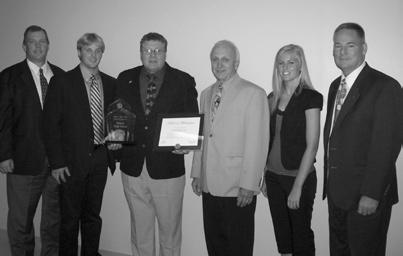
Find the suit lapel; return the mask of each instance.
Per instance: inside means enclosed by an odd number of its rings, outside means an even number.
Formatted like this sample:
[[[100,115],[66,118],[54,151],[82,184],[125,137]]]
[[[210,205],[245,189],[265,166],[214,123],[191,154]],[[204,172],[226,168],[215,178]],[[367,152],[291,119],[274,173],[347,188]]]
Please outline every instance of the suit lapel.
[[[107,75],[100,71],[99,71],[102,82],[103,94],[103,99],[104,107],[103,105],[104,110],[104,114],[106,115],[108,110],[109,104],[115,99],[111,98],[114,94],[113,95],[113,91],[109,90],[111,89],[111,87],[108,83],[109,81],[106,76]]]
[[[164,113],[168,111],[167,107],[169,107],[172,105],[168,102],[171,102],[177,92],[178,88],[178,82],[176,78],[174,76],[174,72],[173,74],[172,69],[166,62],[166,68],[164,78],[156,98],[154,102],[154,105],[151,110],[150,115],[154,115],[156,113]]]
[[[353,110],[354,106],[359,99],[362,91],[364,87],[368,84],[366,80],[369,69],[368,65],[366,64],[364,68],[360,73],[351,88],[342,106],[335,124],[333,128],[333,130],[337,129],[339,125],[340,125],[348,114]]]
[[[236,81],[231,81],[231,85],[224,89],[223,93],[222,100],[219,107],[218,108],[214,119],[218,121],[219,123],[219,120],[225,120],[225,118],[221,118],[221,114],[225,116],[226,111],[231,108],[235,98],[238,94],[239,93],[241,84],[240,83],[240,78],[238,77]],[[211,97],[210,100],[211,102]]]
[[[128,102],[130,102],[134,104],[132,107],[132,111],[134,111],[137,117],[138,116],[143,116],[145,115],[140,92],[140,74],[141,68],[135,68],[133,72],[133,76],[131,80],[128,81],[128,85],[127,85],[130,92],[126,97],[130,98]]]
[[[332,124],[333,111],[334,109],[335,100],[338,88],[339,87],[335,85],[339,85],[340,83],[341,78],[339,77],[338,79],[334,81],[332,85],[330,87],[328,98],[328,103],[327,112],[324,130],[324,140],[326,148],[327,146],[327,142],[330,135],[330,131]]]
[[[203,115],[204,113],[204,119],[205,125],[210,125],[211,123],[211,119],[212,99],[214,91],[214,85],[213,85],[209,87],[209,88],[205,93],[203,101],[203,105],[201,109]]]
[[[80,69],[78,65],[73,71],[72,76],[73,74],[73,82],[72,86],[74,87],[74,94],[77,101],[77,105],[82,109],[84,116],[90,124],[89,127],[92,127],[92,120],[90,106],[88,95],[86,88],[85,82]]]
[[[155,113],[160,113],[162,109],[166,107],[167,106],[166,101],[170,99],[169,94],[175,90],[174,85],[175,87],[175,83],[173,80],[172,75],[172,71],[171,73],[170,68],[167,63],[164,78],[156,98],[154,100],[154,104],[152,108],[151,109],[150,115],[152,115]]]
[[[36,85],[34,81],[32,73],[27,63],[27,60],[24,60],[22,65],[23,67],[21,78],[26,88],[25,89],[30,91],[30,95],[31,93],[34,97],[34,105],[39,109],[42,111],[42,105],[41,107],[40,97],[37,90]]]

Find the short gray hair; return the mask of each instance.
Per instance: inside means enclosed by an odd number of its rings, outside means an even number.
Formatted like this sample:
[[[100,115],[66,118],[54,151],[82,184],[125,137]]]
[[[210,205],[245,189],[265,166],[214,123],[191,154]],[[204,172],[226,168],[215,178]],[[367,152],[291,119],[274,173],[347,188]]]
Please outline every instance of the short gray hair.
[[[238,64],[239,66],[240,60],[240,54],[238,49],[234,43],[228,40],[221,40],[217,42],[216,42],[211,50],[210,55],[210,59],[212,54],[214,50],[214,49],[220,46],[229,46],[234,50],[236,57],[235,55],[235,60]]]

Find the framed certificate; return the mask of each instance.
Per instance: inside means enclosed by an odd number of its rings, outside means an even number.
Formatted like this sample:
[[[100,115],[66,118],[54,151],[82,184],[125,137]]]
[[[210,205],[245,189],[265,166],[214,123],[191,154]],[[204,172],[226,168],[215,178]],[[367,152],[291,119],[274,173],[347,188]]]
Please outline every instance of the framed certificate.
[[[179,144],[181,149],[190,150],[200,149],[202,142],[202,134],[204,115],[202,114],[159,114],[156,125],[156,132],[154,140],[154,151],[171,151],[175,150],[175,146]]]

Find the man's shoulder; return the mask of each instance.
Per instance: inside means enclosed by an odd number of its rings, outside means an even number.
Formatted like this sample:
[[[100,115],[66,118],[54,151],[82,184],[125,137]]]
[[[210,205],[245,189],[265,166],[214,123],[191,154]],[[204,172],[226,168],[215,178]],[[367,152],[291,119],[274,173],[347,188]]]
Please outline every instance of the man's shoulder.
[[[401,86],[397,80],[390,76],[378,70],[373,68],[369,68],[370,70],[371,75],[375,78],[374,81],[379,82],[383,84],[390,84],[390,86],[395,87],[401,87]]]
[[[239,83],[241,86],[239,87],[243,89],[241,90],[248,91],[257,93],[261,93],[265,95],[266,98],[266,94],[267,95],[265,90],[260,86],[248,80],[241,78],[240,77]]]
[[[138,67],[131,68],[123,71],[119,73],[118,78],[117,76],[118,81],[119,79],[123,79],[128,77],[132,77],[137,74],[138,75],[139,75],[141,70],[142,66],[136,66]]]
[[[166,71],[178,76],[181,76],[189,78],[194,78],[191,75],[184,71],[170,66],[167,63]]]
[[[65,73],[65,71],[63,69],[56,65],[52,63],[48,62],[49,65],[54,75],[59,75],[57,74]]]
[[[68,71],[63,73],[59,75],[59,77],[63,77],[70,78],[74,76],[78,76],[76,75],[81,74],[81,72],[79,68],[79,66],[74,67],[73,69],[69,70]]]
[[[51,82],[56,83],[62,83],[62,82],[66,83],[70,82],[71,83],[74,79],[80,75],[81,75],[81,73],[78,66],[76,66],[76,67],[70,70],[56,74],[52,77]]]
[[[4,69],[1,73],[3,75],[7,74],[8,75],[17,75],[24,72],[28,66],[26,60],[22,60],[24,61],[19,62],[8,67]]]
[[[100,71],[100,72],[102,79],[104,79],[108,82],[115,82],[116,78],[113,78],[115,77],[109,75],[105,73]]]
[[[207,93],[212,90],[215,83],[214,83],[210,85],[209,86],[202,90],[201,95],[203,95]]]

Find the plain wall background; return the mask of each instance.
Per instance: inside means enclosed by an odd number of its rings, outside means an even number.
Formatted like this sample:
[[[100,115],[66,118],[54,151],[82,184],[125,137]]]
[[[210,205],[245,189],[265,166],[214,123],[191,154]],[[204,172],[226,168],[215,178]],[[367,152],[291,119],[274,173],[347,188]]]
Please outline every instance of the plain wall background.
[[[334,65],[332,54],[332,34],[338,24],[348,21],[358,22],[365,28],[368,47],[367,58],[368,64],[388,74],[403,84],[403,53],[401,49],[403,42],[403,2],[399,0],[340,0],[336,1],[324,0],[287,1],[263,0],[240,1],[236,0],[177,0],[163,1],[117,0],[113,1],[101,0],[2,0],[0,4],[0,70],[22,60],[25,56],[21,48],[23,31],[31,24],[38,24],[47,30],[50,40],[49,60],[68,71],[78,64],[76,41],[84,32],[96,32],[105,40],[106,48],[101,65],[103,71],[115,77],[124,70],[141,64],[139,54],[139,41],[146,32],[155,31],[164,35],[168,41],[168,63],[195,76],[198,93],[215,81],[210,69],[209,52],[215,42],[222,39],[229,39],[237,45],[241,55],[239,75],[263,87],[267,92],[271,91],[271,78],[275,54],[281,46],[290,43],[299,44],[304,48],[312,81],[316,89],[324,95],[326,105],[329,83],[341,73]],[[101,244],[102,249],[124,253],[130,253],[129,211],[122,190],[120,171],[109,178],[105,191],[102,211],[103,225]],[[207,256],[203,234],[201,201],[191,190],[189,175],[192,153],[186,157],[187,181],[185,192],[183,218],[183,237],[182,256]],[[323,181],[323,148],[321,140],[316,163],[318,180],[317,195],[314,207],[312,226],[315,232],[317,255],[328,255],[327,202],[321,200]],[[277,252],[267,200],[260,194],[256,211],[255,255],[276,255]],[[403,204],[397,204],[393,209],[386,255],[402,255],[403,217]],[[0,175],[0,229],[6,229],[7,205],[5,175]],[[403,158],[401,153],[397,164],[399,187],[403,188]],[[322,112],[322,127],[326,112],[326,108]],[[39,218],[34,220],[38,228]]]

